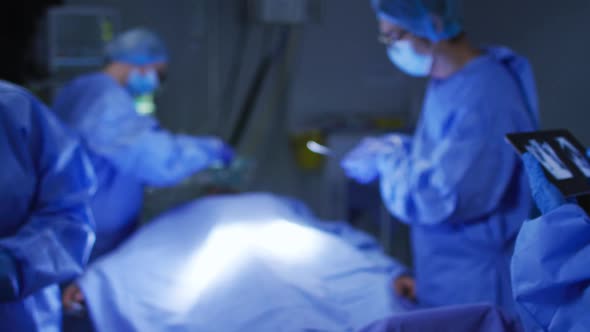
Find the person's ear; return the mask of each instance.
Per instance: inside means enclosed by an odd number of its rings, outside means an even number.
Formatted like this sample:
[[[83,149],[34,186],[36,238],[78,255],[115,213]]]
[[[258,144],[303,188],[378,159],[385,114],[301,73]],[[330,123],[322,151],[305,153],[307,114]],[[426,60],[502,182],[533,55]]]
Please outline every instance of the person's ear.
[[[412,34],[412,43],[414,48],[418,53],[423,54],[428,54],[433,52],[433,49],[435,45],[436,44],[426,38],[414,36]]]
[[[126,80],[127,79],[131,73],[134,67],[132,65],[128,64],[120,64],[120,69],[124,76]]]

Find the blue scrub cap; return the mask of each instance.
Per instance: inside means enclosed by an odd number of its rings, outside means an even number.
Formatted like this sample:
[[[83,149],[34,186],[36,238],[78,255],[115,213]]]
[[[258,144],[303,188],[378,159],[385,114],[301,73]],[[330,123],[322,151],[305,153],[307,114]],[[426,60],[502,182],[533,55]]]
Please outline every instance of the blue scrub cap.
[[[387,20],[402,27],[417,36],[425,38],[435,42],[450,39],[460,34],[463,30],[462,18],[460,12],[460,5],[459,0],[371,0],[373,7],[379,18]],[[442,31],[437,31],[432,19],[432,15],[438,16],[442,21]]]
[[[108,61],[113,61],[126,63],[141,66],[156,63],[168,61],[168,53],[166,47],[161,39],[154,33],[148,30],[139,28],[125,32],[118,36],[106,46],[105,54]]]

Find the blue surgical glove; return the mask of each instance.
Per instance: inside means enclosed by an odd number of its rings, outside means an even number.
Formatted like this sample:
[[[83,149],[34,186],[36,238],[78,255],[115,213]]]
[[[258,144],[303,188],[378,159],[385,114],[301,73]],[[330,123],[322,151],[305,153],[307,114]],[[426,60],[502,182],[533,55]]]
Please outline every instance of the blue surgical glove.
[[[532,194],[537,206],[542,213],[546,214],[559,207],[567,203],[566,198],[561,193],[546,177],[543,168],[536,158],[531,153],[525,153],[522,158],[528,176]]]
[[[196,137],[197,146],[201,149],[205,149],[210,159],[212,167],[227,167],[233,162],[235,155],[233,148],[227,144],[222,140],[216,137]],[[194,143],[195,138],[188,136],[182,136],[181,138],[186,140],[187,139]]]
[[[394,156],[398,158],[406,154],[406,140],[402,135],[393,134],[378,138],[371,137],[363,139],[360,144],[345,156],[341,163],[341,166],[348,177],[353,179],[362,184],[367,184],[375,180],[380,174],[380,165],[385,157],[389,159]]]
[[[379,175],[377,164],[377,159],[379,154],[378,147],[381,143],[377,138],[371,138],[364,138],[352,151],[347,154],[341,162],[341,166],[348,177],[362,184],[367,184],[375,180]]]
[[[11,302],[17,300],[19,295],[19,279],[17,265],[15,259],[4,250],[0,250],[0,302]]]
[[[225,166],[227,166],[231,165],[235,157],[235,152],[233,148],[228,145],[224,143],[220,150],[220,154],[219,155],[221,160]]]

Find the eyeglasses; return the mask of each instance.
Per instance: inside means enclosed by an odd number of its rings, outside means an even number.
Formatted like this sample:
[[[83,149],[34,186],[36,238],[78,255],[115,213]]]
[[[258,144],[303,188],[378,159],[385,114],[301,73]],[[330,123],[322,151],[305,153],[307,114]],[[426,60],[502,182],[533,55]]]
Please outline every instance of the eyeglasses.
[[[388,33],[378,35],[378,41],[386,46],[390,46],[394,43],[404,38],[408,33],[408,32],[404,30],[401,30],[397,31],[392,31]]]

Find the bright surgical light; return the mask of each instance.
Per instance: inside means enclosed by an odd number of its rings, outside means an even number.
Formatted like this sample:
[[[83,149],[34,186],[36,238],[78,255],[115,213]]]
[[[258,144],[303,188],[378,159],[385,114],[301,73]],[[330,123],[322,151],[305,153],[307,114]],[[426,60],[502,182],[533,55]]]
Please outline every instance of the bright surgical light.
[[[331,149],[314,141],[308,141],[306,145],[307,148],[311,151],[318,154],[325,155],[330,155],[331,153]]]
[[[321,244],[321,240],[317,233],[304,226],[281,220],[268,223],[268,224],[253,232],[254,243],[252,243],[252,247],[263,251],[269,255],[286,263],[293,263],[302,262],[312,257],[318,251]]]
[[[239,268],[240,262],[244,260],[243,257],[248,246],[248,232],[244,226],[234,225],[229,225],[220,227],[212,231],[205,242],[194,255],[186,264],[186,269],[179,274],[180,278],[172,294],[171,299],[176,309],[180,311],[189,310],[192,306],[206,290],[222,280],[226,276]]]
[[[186,268],[178,274],[181,279],[177,282],[171,295],[171,303],[178,312],[187,311],[209,290],[222,285],[233,277],[239,277],[240,270],[249,259],[268,260],[273,263],[280,264],[294,264],[303,263],[313,257],[321,248],[323,238],[311,229],[285,220],[275,220],[264,222],[254,222],[246,221],[242,223],[222,224],[212,231],[198,251],[186,264]]]

